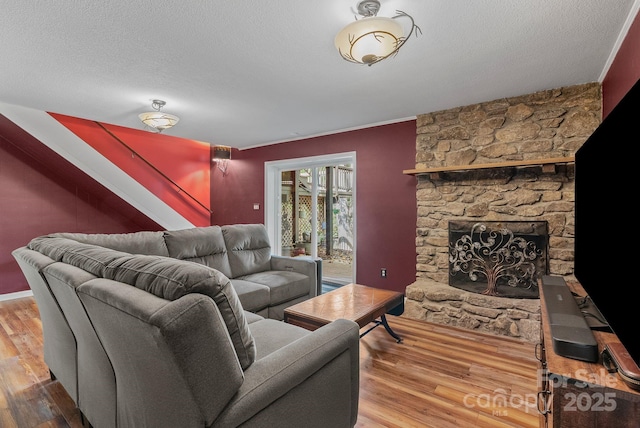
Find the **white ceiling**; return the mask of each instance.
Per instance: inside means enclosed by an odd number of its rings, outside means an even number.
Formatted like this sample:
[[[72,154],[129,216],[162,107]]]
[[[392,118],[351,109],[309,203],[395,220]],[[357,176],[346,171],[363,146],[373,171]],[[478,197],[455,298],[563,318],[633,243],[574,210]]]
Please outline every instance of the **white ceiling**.
[[[602,80],[638,9],[639,0],[383,0],[379,16],[393,16],[398,9],[413,16],[422,33],[410,39],[397,56],[369,67],[348,63],[339,56],[332,41],[340,29],[353,20],[357,0],[273,0],[269,1],[175,0],[68,0],[60,1],[0,0],[0,102],[135,128],[144,129],[136,115],[150,109],[152,99],[166,100],[164,111],[182,118],[167,134],[241,149],[410,119],[420,114],[564,86]]]

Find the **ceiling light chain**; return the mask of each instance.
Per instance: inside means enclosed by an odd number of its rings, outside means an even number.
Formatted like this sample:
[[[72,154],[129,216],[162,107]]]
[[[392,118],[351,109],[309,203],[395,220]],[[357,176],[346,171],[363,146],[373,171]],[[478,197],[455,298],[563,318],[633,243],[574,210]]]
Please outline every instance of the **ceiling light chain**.
[[[358,4],[357,9],[362,18],[348,25],[339,32],[335,39],[335,45],[343,59],[358,64],[372,65],[398,53],[400,49],[413,34],[422,33],[420,28],[416,25],[413,18],[405,12],[396,9],[396,15],[391,18],[377,17],[380,5],[379,0],[363,0]],[[412,26],[405,37],[403,26],[396,21],[399,18],[408,18]]]

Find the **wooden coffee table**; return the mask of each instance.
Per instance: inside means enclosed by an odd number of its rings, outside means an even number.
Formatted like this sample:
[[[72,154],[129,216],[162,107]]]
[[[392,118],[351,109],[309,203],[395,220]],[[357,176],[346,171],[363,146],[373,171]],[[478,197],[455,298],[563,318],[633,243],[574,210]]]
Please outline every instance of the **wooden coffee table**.
[[[399,343],[403,340],[392,330],[387,321],[386,314],[390,312],[399,315],[404,309],[404,295],[398,292],[380,289],[357,284],[349,284],[284,309],[284,321],[310,330],[314,330],[337,319],[343,318],[354,321],[362,328],[373,322],[375,324],[359,335],[362,337],[376,327],[382,325],[388,333]]]

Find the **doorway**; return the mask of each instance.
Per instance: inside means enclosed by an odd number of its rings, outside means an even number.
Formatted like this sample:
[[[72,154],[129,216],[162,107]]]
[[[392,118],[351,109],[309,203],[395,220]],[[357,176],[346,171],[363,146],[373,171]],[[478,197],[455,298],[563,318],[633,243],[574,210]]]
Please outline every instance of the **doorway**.
[[[274,253],[287,256],[306,256],[322,260],[322,272],[323,292],[353,282],[355,278],[356,243],[355,200],[355,152],[269,162],[265,163],[265,222],[273,248]]]

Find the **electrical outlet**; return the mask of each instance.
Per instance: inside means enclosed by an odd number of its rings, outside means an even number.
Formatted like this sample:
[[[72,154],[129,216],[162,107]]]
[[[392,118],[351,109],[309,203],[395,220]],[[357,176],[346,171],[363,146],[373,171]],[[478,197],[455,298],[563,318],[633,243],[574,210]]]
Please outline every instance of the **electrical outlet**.
[[[385,268],[381,268],[381,277],[386,278],[387,276],[387,269]]]

